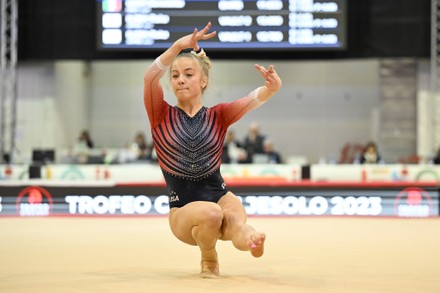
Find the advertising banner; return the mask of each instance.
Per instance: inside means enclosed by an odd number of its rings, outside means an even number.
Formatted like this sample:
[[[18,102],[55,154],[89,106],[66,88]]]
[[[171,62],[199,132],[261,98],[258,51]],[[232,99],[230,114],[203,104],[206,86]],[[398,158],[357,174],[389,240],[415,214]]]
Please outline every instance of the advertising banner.
[[[313,184],[309,185],[301,184],[259,185],[241,184],[236,186],[230,185],[230,189],[239,197],[249,215],[268,216],[374,216],[413,217],[439,217],[439,190],[437,185],[386,184],[376,184],[372,185],[364,184],[344,186],[340,185]],[[165,215],[169,212],[167,191],[163,184],[115,185],[101,185],[84,186],[78,185],[38,185],[0,186],[0,216],[124,216]]]

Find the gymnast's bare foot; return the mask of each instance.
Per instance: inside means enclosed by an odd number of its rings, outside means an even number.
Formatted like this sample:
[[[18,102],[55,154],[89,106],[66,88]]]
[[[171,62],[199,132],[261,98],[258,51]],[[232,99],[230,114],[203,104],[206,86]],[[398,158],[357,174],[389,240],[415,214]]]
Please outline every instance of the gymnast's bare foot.
[[[214,278],[218,278],[220,274],[219,271],[219,265],[218,260],[202,260],[201,263],[201,270],[200,277],[203,278],[210,278],[210,279]]]
[[[248,237],[250,242],[249,247],[251,254],[255,257],[260,257],[263,255],[264,251],[264,244],[266,237],[267,236],[263,233],[254,231],[255,232],[250,233]]]
[[[202,251],[201,256],[201,270],[200,277],[205,278],[218,278],[220,274],[219,271],[219,265],[218,260],[217,253],[215,249],[211,249],[213,250],[206,251]]]

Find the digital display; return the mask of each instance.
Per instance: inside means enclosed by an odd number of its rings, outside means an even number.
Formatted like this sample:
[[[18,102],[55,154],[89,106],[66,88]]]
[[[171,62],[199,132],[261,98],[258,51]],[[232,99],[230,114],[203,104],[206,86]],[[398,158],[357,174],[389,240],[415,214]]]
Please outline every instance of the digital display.
[[[346,0],[224,0],[212,1],[186,0],[97,0],[97,18],[98,49],[124,49],[166,49],[177,39],[192,32],[196,28],[201,29],[209,22],[213,23],[211,31],[217,31],[217,36],[209,40],[203,42],[203,47],[213,49],[251,51],[261,49],[295,49],[299,50],[322,49],[336,50],[346,48]]]

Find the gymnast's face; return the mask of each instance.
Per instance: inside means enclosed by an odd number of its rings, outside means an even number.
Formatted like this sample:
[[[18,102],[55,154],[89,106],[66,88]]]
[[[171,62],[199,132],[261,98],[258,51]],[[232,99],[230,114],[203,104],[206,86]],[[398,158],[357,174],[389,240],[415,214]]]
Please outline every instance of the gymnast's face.
[[[202,72],[199,66],[196,61],[189,57],[181,57],[176,59],[172,65],[171,74],[171,82],[173,90],[176,96],[179,101],[186,101],[197,98],[201,98],[202,94],[202,90],[206,84],[204,77],[202,76]]]

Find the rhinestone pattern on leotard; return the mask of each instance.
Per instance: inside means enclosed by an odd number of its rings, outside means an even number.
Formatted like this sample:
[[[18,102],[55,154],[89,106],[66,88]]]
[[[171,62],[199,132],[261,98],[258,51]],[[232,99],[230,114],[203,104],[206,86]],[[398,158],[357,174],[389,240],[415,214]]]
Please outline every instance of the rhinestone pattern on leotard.
[[[208,176],[214,172],[220,167],[221,161],[221,155],[226,129],[223,128],[217,116],[217,113],[210,108],[202,107],[192,118],[181,109],[177,107],[170,107],[165,119],[158,126],[153,129],[153,138],[160,165],[164,171],[175,176],[191,180],[199,180]]]

